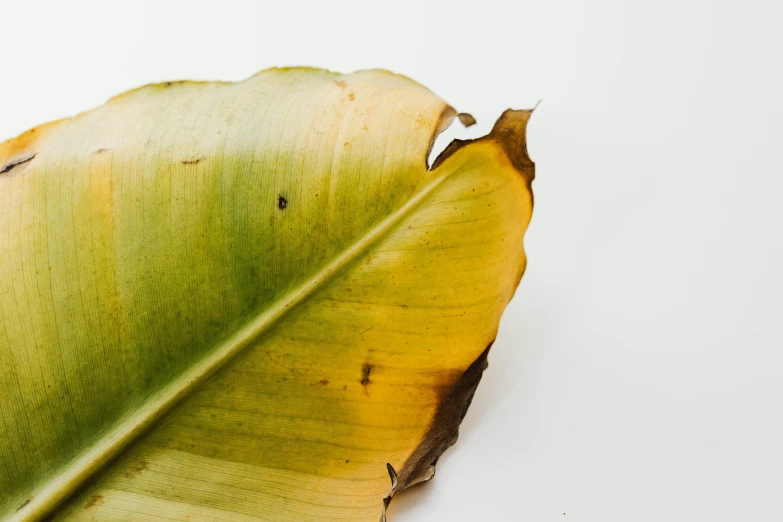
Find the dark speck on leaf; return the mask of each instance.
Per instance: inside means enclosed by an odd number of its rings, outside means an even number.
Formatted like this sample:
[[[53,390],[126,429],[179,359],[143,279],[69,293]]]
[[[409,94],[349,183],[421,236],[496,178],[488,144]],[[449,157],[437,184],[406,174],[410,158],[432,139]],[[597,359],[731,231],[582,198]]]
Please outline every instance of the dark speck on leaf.
[[[144,460],[140,460],[122,474],[127,478],[134,478],[143,472],[148,469],[148,463]]]
[[[287,208],[288,201],[283,197],[282,196],[278,196],[278,201],[277,205],[280,210],[283,210]]]
[[[104,497],[101,495],[95,495],[85,504],[84,508],[89,510],[95,507],[101,506],[104,502]]]
[[[366,386],[371,384],[370,375],[373,369],[373,365],[366,363],[362,367],[362,378],[360,382],[362,386]]]

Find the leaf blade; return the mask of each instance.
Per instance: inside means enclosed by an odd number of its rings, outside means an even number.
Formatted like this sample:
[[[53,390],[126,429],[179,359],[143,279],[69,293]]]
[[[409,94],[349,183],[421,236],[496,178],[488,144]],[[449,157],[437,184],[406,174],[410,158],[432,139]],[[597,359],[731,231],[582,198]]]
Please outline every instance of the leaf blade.
[[[348,255],[338,255],[335,261],[334,261],[318,274],[324,274],[324,277],[320,280],[317,275],[315,278],[308,279],[304,286],[309,285],[316,291],[320,289],[321,283],[329,280],[327,276],[331,274],[330,270],[330,266],[343,267],[350,265],[353,260],[353,255],[357,255],[361,253],[363,247],[358,247],[355,245],[363,245],[367,246],[373,244],[393,228],[390,224],[392,225],[406,216],[407,211],[411,209],[415,209],[416,205],[427,198],[430,194],[437,187],[447,179],[454,179],[450,177],[452,173],[445,170],[443,170],[439,178],[437,172],[434,173],[435,177],[433,181],[432,176],[423,167],[423,165],[419,164],[416,171],[418,176],[425,181],[424,189],[423,190],[418,182],[413,185],[414,194],[411,198],[410,193],[405,194],[406,201],[401,205],[402,212],[399,210],[392,214],[393,220],[391,221],[383,221],[374,228],[370,229],[369,238],[363,244],[362,240],[351,245],[343,254],[348,251]],[[270,314],[266,316],[262,315],[263,319],[258,320],[254,323],[251,323],[250,327],[234,336],[240,339],[245,339],[245,341],[234,339],[234,341],[229,340],[228,343],[223,344],[233,348],[224,351],[227,353],[212,352],[216,359],[204,367],[217,369],[221,363],[227,361],[234,352],[239,351],[246,341],[257,336],[269,326],[274,324],[277,319],[272,320],[271,318],[278,312],[284,311],[289,308],[283,304],[279,304],[277,305],[273,305],[271,309],[265,309]],[[503,168],[508,169],[509,172],[513,172],[513,175],[518,177],[509,179],[517,179],[517,185],[516,192],[522,196],[522,199],[513,200],[519,207],[515,212],[523,217],[526,216],[529,220],[529,209],[524,208],[524,194],[527,189],[519,183],[518,174],[515,169],[511,168],[507,164]],[[501,154],[498,153],[498,147],[494,145],[490,146],[485,143],[473,145],[474,148],[479,147],[487,150],[477,156],[485,156],[482,160],[486,163],[488,161],[504,161]],[[37,513],[42,513],[53,507],[56,502],[55,500],[49,506],[34,499],[29,505],[24,507],[17,516],[22,518],[36,512],[35,509],[42,509]],[[359,376],[353,380],[361,385],[360,387],[366,390],[367,385],[372,386],[375,388],[381,388],[377,383],[372,381],[372,379],[378,379],[377,375],[370,378],[369,371],[367,376],[364,375],[365,371],[363,362]],[[440,125],[439,119],[444,110],[444,106],[441,101],[435,104],[439,109],[438,114],[430,110],[430,117],[425,126],[433,127],[434,122]],[[106,497],[97,493],[92,496],[97,497],[99,496],[104,499],[102,503],[94,502],[91,501],[91,497],[85,501],[83,505],[86,506],[90,503],[90,509],[102,508],[100,506],[107,506],[102,509],[108,509],[112,508],[106,502]],[[450,161],[454,164],[461,162],[459,161],[466,162],[470,155],[462,154],[461,156],[458,152],[453,154],[453,158],[448,158],[442,163],[445,167]],[[200,370],[195,374],[202,375],[205,377],[192,380],[189,378],[193,375],[183,374],[178,377],[184,382],[197,382],[199,383],[209,375],[209,372]],[[180,383],[174,385],[174,388],[180,391],[172,395],[173,399],[169,402],[173,404],[180,397],[176,394],[178,393],[184,396],[189,395],[191,388],[179,386]],[[379,488],[381,483],[385,482],[383,489],[385,490],[379,499],[388,491],[388,478],[385,477],[385,469],[382,469],[381,476],[375,478],[373,484],[377,483]],[[496,329],[497,320],[499,317],[498,305],[495,305],[496,308],[493,314],[488,317],[481,319],[490,325],[495,324],[491,327]],[[186,168],[192,168],[195,164],[196,168],[203,160],[197,161],[198,158],[189,157],[180,161],[187,164],[183,166]],[[405,157],[421,157],[425,156],[423,148],[421,145],[425,140],[418,140],[419,144],[418,149]],[[512,287],[515,287],[515,280],[510,283],[506,282],[502,283],[507,287],[505,301],[510,297],[510,292],[514,292]],[[397,457],[389,460],[397,460],[397,466],[402,466],[403,457],[407,454],[406,451],[397,451]],[[523,233],[526,225],[526,219],[523,219],[521,223],[523,223],[522,227],[517,229],[515,234],[519,239],[520,244],[519,247],[521,250],[521,233]],[[367,330],[364,331],[362,335],[370,336],[374,335],[372,331],[374,327],[373,325],[369,325]],[[430,144],[431,142],[432,127],[427,130],[428,135],[422,134],[422,137],[426,137],[426,139]],[[297,290],[294,290],[292,294],[290,290],[286,289],[287,295],[309,295],[306,291],[297,294]],[[520,269],[515,269],[510,272],[513,277],[511,279],[517,278],[515,279],[518,280]],[[369,415],[372,418],[376,418],[377,414],[373,412],[372,407],[364,413]],[[482,343],[481,348],[485,347],[487,341],[492,340],[487,338],[486,332],[481,341]],[[439,207],[432,211],[432,216],[437,216],[442,209]],[[88,467],[84,467],[88,471],[87,475],[92,475],[93,469]],[[502,311],[502,306],[505,304],[502,298],[499,302],[500,311]],[[525,257],[523,253],[517,252],[516,255],[522,259]],[[394,256],[406,255],[399,253],[404,251],[400,250],[395,252]],[[131,426],[136,426],[137,428],[143,424],[131,422]],[[156,180],[161,177],[165,178],[165,176],[159,176],[157,177],[150,177],[151,180]],[[203,280],[206,275],[202,274],[196,279]],[[160,215],[153,214],[153,218],[160,219]],[[125,430],[129,433],[136,433],[132,429],[130,430]],[[207,209],[205,214],[210,215],[210,209]],[[139,307],[144,310],[147,305],[143,305]],[[369,382],[366,384],[361,384],[365,379]],[[297,203],[296,198],[291,198],[295,204]],[[341,189],[340,194],[344,194],[345,189]],[[367,202],[365,203],[363,208],[368,208]],[[276,244],[274,238],[270,243]],[[395,187],[395,191],[399,191],[399,187]],[[288,208],[284,209],[279,209],[288,212]],[[344,212],[339,216],[344,218]],[[187,246],[190,246],[192,251],[193,243]],[[493,277],[497,279],[496,274],[493,273]],[[421,432],[420,436],[423,436],[424,431]],[[151,208],[154,210],[155,206],[154,204]],[[373,233],[372,231],[376,230],[379,232]],[[471,346],[475,344],[475,342],[471,342]],[[451,204],[447,199],[446,203]],[[468,225],[461,225],[463,228]],[[361,237],[368,237],[366,234]],[[494,239],[501,239],[499,236]],[[275,158],[276,162],[280,158]],[[320,282],[314,283],[314,281],[322,281]],[[473,358],[475,358],[475,354],[472,354]],[[175,149],[180,150],[179,146]],[[194,244],[198,245],[197,240]],[[393,452],[394,448],[389,449]],[[426,280],[423,285],[426,286]],[[364,157],[365,153],[360,156]],[[375,179],[377,176],[370,178]],[[196,386],[191,389],[195,390]],[[126,469],[132,469],[132,464],[131,467]],[[408,147],[407,143],[404,147]],[[331,183],[331,175],[329,181]],[[456,236],[460,236],[459,232]],[[512,288],[509,292],[508,288]],[[355,382],[353,386],[357,386]],[[423,426],[421,430],[425,430]],[[353,170],[356,170],[355,165]],[[338,201],[341,201],[338,196]],[[467,366],[467,365],[462,366],[463,368]],[[426,187],[433,187],[429,189]],[[523,203],[519,203],[521,200]],[[278,220],[276,223],[280,223]],[[239,266],[241,263],[237,263]],[[377,281],[375,283],[377,286]],[[157,411],[154,407],[153,409]]]

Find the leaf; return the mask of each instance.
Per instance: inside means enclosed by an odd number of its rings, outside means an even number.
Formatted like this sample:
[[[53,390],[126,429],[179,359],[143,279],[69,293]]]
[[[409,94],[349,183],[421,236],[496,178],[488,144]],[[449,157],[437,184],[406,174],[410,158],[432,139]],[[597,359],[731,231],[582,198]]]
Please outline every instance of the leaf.
[[[0,512],[8,520],[346,520],[378,522],[393,494],[432,476],[438,456],[452,443],[480,378],[503,311],[524,272],[523,234],[531,217],[533,166],[525,151],[525,128],[530,111],[507,111],[484,139],[452,143],[428,170],[425,159],[436,135],[453,121],[457,111],[408,78],[379,70],[343,76],[318,69],[270,69],[240,83],[169,82],[133,90],[88,113],[35,128],[0,146]]]

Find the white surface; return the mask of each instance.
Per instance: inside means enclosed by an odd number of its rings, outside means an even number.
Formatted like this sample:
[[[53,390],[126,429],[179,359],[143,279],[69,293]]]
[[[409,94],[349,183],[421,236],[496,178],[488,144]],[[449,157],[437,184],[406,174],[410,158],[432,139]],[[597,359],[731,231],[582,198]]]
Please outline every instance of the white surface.
[[[237,80],[272,65],[317,65],[345,72],[379,66],[410,75],[462,110],[473,112],[486,130],[504,107],[528,107],[543,99],[529,129],[529,150],[538,167],[535,214],[526,243],[530,264],[517,296],[507,311],[486,373],[457,445],[442,458],[435,481],[394,500],[389,521],[742,521],[783,520],[783,335],[781,331],[783,191],[783,102],[781,3],[773,0],[546,1],[340,2],[141,2],[40,2],[3,0],[0,9],[0,140],[37,124],[97,106],[114,94],[148,82],[187,78]]]

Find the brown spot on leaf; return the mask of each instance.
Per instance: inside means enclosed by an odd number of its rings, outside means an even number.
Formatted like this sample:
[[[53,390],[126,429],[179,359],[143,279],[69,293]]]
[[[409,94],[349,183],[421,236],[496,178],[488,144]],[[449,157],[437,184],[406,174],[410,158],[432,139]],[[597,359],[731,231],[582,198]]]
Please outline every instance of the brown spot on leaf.
[[[17,513],[19,511],[31,502],[32,499],[27,499],[16,509]]]
[[[100,149],[95,150],[93,154],[97,155],[102,154],[108,151],[110,149],[104,148],[100,148]]]
[[[195,159],[189,160],[183,160],[181,163],[184,165],[193,165],[197,164],[203,160],[204,159],[200,157]]]
[[[360,381],[361,385],[366,388],[369,384],[372,384],[372,381],[370,380],[370,376],[374,368],[373,364],[365,363],[362,366],[362,378]]]
[[[344,88],[346,87],[346,83],[344,81],[336,80],[333,82],[338,86],[342,88]]]
[[[327,379],[323,379],[317,382],[319,383],[316,383],[320,386],[325,386],[329,384],[329,382]]]
[[[88,510],[98,507],[104,504],[105,501],[103,495],[95,495],[85,504],[84,508]]]
[[[354,101],[355,99],[355,94],[353,92],[349,92],[347,95],[350,101]]]
[[[127,478],[134,478],[140,474],[144,471],[148,469],[148,462],[144,460],[140,460],[133,465],[127,470],[122,474]]]
[[[0,174],[4,174],[9,172],[13,169],[19,166],[32,161],[36,157],[37,153],[29,153],[17,157],[13,159],[0,168]]]
[[[278,201],[277,205],[279,210],[284,210],[287,208],[288,202],[283,196],[278,196]]]

